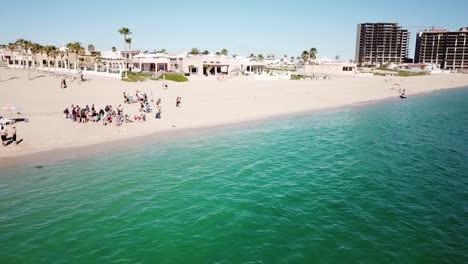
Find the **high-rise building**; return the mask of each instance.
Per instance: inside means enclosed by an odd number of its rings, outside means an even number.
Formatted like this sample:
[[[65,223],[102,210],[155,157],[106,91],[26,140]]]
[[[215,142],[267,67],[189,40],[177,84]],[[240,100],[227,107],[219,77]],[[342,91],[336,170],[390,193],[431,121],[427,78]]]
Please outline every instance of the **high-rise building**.
[[[357,26],[356,52],[355,61],[360,66],[365,66],[380,65],[390,63],[397,63],[395,64],[405,63],[407,60],[409,49],[409,34],[408,30],[404,29],[397,23],[362,23]]]
[[[431,29],[418,32],[416,39],[415,58],[415,63],[427,63],[438,64],[443,69],[451,70],[468,69],[468,27],[459,29],[459,31],[450,31],[443,29]]]

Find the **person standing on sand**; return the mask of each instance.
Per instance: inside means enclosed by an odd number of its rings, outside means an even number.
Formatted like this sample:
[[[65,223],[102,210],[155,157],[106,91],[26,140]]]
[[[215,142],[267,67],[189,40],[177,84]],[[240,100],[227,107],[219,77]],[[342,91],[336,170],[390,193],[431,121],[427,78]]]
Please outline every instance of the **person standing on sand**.
[[[1,127],[0,134],[2,142],[2,144],[5,148],[7,146],[8,142],[7,138],[8,134],[8,130],[2,125]]]
[[[65,77],[62,77],[61,82],[61,88],[67,88]]]
[[[17,139],[17,132],[16,127],[13,127],[12,130],[12,141],[10,142],[17,144],[18,144]]]
[[[158,109],[155,116],[156,119],[161,119],[161,106],[158,106]]]
[[[119,106],[117,108],[117,113],[118,115],[122,115],[123,113],[123,109],[121,105],[119,103]]]

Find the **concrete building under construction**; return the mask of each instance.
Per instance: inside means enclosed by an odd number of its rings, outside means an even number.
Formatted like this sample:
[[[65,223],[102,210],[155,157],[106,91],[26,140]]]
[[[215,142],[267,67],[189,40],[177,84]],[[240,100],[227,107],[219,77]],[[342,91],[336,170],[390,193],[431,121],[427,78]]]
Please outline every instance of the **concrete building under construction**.
[[[410,34],[408,30],[404,29],[397,23],[363,23],[357,26],[356,50],[355,61],[359,66],[376,66],[391,63],[399,64],[407,62],[407,60],[409,49],[409,38]]]
[[[427,63],[438,64],[442,69],[449,70],[468,70],[468,26],[457,31],[450,31],[443,29],[431,29],[418,32],[416,37],[415,60],[416,63]]]

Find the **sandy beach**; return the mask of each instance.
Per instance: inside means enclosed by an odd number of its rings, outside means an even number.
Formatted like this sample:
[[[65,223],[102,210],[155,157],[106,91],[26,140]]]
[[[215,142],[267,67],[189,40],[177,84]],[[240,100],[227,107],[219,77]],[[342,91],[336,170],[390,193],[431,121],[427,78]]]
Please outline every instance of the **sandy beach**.
[[[250,121],[280,115],[345,106],[352,104],[389,98],[398,96],[398,88],[405,89],[407,96],[437,90],[468,86],[468,75],[458,74],[423,76],[419,77],[393,77],[386,82],[386,77],[367,77],[363,78],[349,77],[337,78],[329,80],[275,81],[258,82],[244,77],[232,78],[221,81],[213,77],[192,77],[189,82],[182,83],[168,82],[168,90],[163,89],[162,82],[149,80],[144,82],[130,83],[111,78],[96,76],[85,76],[86,82],[69,82],[66,89],[60,89],[60,77],[44,76],[37,72],[32,72],[33,81],[27,81],[27,71],[23,70],[1,69],[0,74],[0,89],[2,93],[0,105],[13,104],[22,106],[21,114],[1,111],[0,115],[7,117],[24,117],[30,119],[28,123],[20,122],[15,124],[18,131],[18,138],[24,140],[18,145],[13,144],[1,148],[0,161],[29,154],[65,148],[88,146],[104,142],[108,142],[150,135],[157,137],[159,132],[214,126]],[[105,126],[100,123],[89,122],[85,124],[75,123],[64,117],[63,110],[73,104],[83,106],[95,104],[97,110],[109,104],[115,108],[121,103],[125,114],[138,114],[139,104],[123,104],[123,92],[134,94],[136,90],[144,92],[151,98],[162,100],[162,119],[158,120],[154,118],[154,112],[147,114],[147,121],[129,123],[117,128],[115,123]],[[176,107],[175,101],[178,96],[182,97],[182,107]]]

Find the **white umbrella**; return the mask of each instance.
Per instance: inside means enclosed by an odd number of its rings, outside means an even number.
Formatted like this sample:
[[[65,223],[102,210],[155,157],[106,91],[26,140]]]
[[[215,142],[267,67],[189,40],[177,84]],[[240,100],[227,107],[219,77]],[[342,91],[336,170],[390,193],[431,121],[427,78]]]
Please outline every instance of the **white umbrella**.
[[[10,115],[12,115],[12,112],[15,111],[22,109],[20,106],[12,104],[10,104],[3,106],[1,109],[1,110],[10,111]]]

